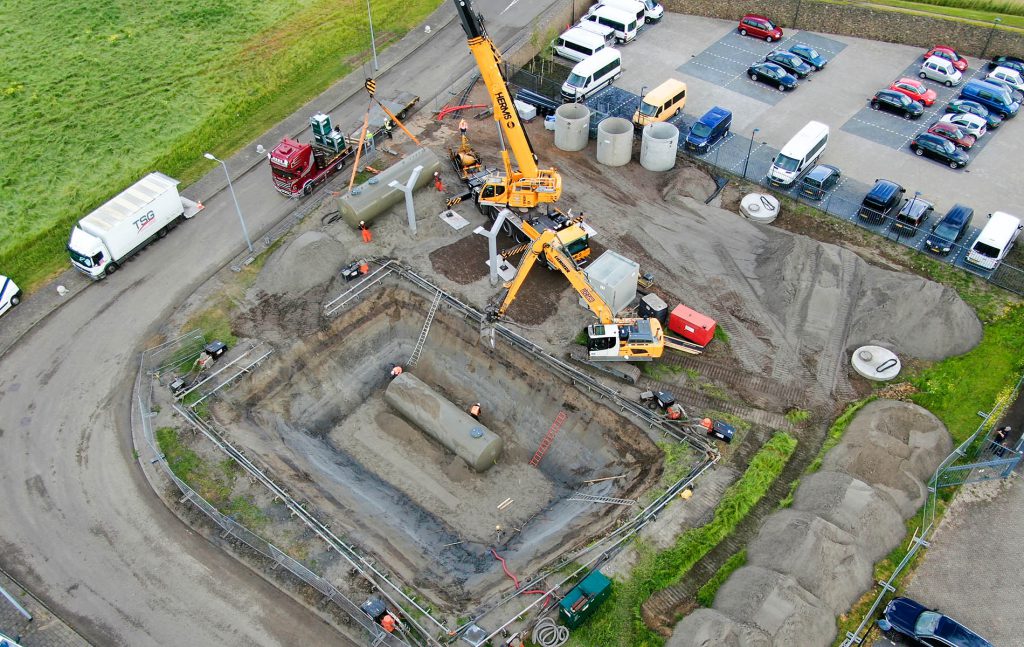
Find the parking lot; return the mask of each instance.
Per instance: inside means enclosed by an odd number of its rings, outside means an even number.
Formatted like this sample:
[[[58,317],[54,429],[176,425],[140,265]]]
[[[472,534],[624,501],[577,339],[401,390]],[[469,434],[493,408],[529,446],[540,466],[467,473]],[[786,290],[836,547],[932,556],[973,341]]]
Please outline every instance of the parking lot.
[[[1005,162],[1024,153],[1024,130],[1013,119],[983,137],[971,152],[971,164],[965,169],[955,171],[937,161],[912,155],[908,143],[941,116],[946,102],[959,92],[930,81],[925,83],[939,94],[937,101],[919,120],[907,121],[896,115],[870,110],[868,103],[873,94],[903,76],[916,78],[923,51],[917,48],[845,37],[787,30],[782,43],[770,43],[738,35],[735,23],[692,16],[668,13],[662,22],[645,30],[636,41],[622,47],[624,72],[613,90],[593,99],[605,106],[621,105],[617,111],[629,118],[641,93],[671,77],[685,81],[690,89],[684,114],[671,120],[685,133],[691,123],[715,104],[733,111],[732,135],[703,156],[738,174],[748,165],[748,178],[762,178],[777,150],[809,120],[818,120],[831,126],[830,144],[820,161],[840,167],[844,180],[822,202],[832,212],[843,212],[839,206],[848,202],[851,220],[859,201],[877,178],[891,179],[906,187],[908,200],[916,194],[934,204],[939,215],[958,202],[975,208],[975,225],[984,225],[987,214],[998,210],[1021,214],[1015,174]],[[786,48],[798,42],[810,44],[831,60],[826,68],[801,81],[795,90],[783,93],[766,84],[752,82],[745,74],[748,66],[776,48]],[[970,58],[966,78],[984,74],[984,63]],[[920,233],[909,241],[918,247],[925,235]]]

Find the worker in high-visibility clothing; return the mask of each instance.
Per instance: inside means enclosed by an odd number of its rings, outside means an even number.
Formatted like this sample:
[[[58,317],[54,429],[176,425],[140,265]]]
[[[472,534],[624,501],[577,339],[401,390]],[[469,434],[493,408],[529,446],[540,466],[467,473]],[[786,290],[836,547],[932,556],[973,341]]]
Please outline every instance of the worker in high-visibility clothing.
[[[468,125],[465,119],[464,118],[460,120],[459,125],[459,127],[460,133],[465,136],[468,130]]]
[[[481,410],[481,406],[479,402],[472,404],[469,408],[469,415],[478,421],[480,416]]]
[[[382,628],[388,633],[393,633],[396,628],[396,620],[389,612],[381,618],[380,623]]]
[[[403,373],[403,369],[400,365],[394,364],[390,371],[390,377],[395,378]]]

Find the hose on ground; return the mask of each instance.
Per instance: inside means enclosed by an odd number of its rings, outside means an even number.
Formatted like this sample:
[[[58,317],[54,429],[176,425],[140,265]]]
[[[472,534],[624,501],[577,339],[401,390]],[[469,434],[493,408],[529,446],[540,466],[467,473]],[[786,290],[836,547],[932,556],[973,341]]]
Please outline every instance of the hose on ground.
[[[557,625],[552,616],[544,616],[534,627],[532,634],[532,641],[541,647],[559,647],[567,642],[569,635],[568,627]]]

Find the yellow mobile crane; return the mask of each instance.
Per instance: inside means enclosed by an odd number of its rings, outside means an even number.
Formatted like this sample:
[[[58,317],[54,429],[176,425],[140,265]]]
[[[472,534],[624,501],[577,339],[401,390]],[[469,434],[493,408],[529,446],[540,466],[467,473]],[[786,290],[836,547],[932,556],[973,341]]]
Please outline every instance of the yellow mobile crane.
[[[454,0],[459,16],[468,39],[468,43],[493,104],[494,118],[499,124],[503,139],[502,156],[505,172],[504,176],[494,175],[488,178],[480,189],[479,199],[482,204],[515,208],[533,209],[542,203],[552,203],[558,200],[561,194],[561,177],[554,168],[541,169],[523,126],[500,68],[500,55],[484,29],[482,18],[473,12],[470,0]],[[518,170],[513,170],[508,148],[503,145],[506,141],[519,166]]]
[[[520,264],[515,278],[505,285],[505,293],[498,306],[488,310],[487,317],[491,322],[496,321],[504,315],[517,296],[534,264],[542,257],[552,267],[562,272],[600,322],[586,327],[588,356],[573,358],[591,363],[615,361],[648,361],[662,357],[665,347],[677,348],[666,340],[660,321],[646,318],[616,318],[608,305],[589,284],[583,273],[563,250],[564,244],[561,231],[545,230],[532,244]],[[602,369],[634,382],[639,371],[629,374],[623,371]]]

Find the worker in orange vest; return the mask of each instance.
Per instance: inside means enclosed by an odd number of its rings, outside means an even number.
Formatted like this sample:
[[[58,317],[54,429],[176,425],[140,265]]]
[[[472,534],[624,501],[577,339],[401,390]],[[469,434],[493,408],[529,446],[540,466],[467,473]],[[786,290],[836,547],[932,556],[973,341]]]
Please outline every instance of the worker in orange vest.
[[[365,259],[360,259],[358,268],[360,275],[365,275],[369,273],[369,265]]]
[[[390,373],[390,378],[395,378],[403,373],[403,368],[399,365],[393,364]]]
[[[365,221],[360,221],[358,227],[361,232],[363,241],[365,243],[370,243],[372,240],[372,235],[369,229],[368,225],[366,225]]]
[[[435,187],[439,192],[443,192],[444,190],[443,184],[441,179],[439,173],[435,171],[433,179]]]
[[[381,618],[380,623],[383,629],[388,633],[393,633],[396,628],[396,621],[394,617],[388,613]]]
[[[481,406],[479,402],[472,404],[469,408],[469,415],[478,421],[480,416],[481,410]]]
[[[465,119],[464,118],[460,120],[459,124],[459,128],[460,132],[463,136],[466,135],[468,129],[468,125]]]

